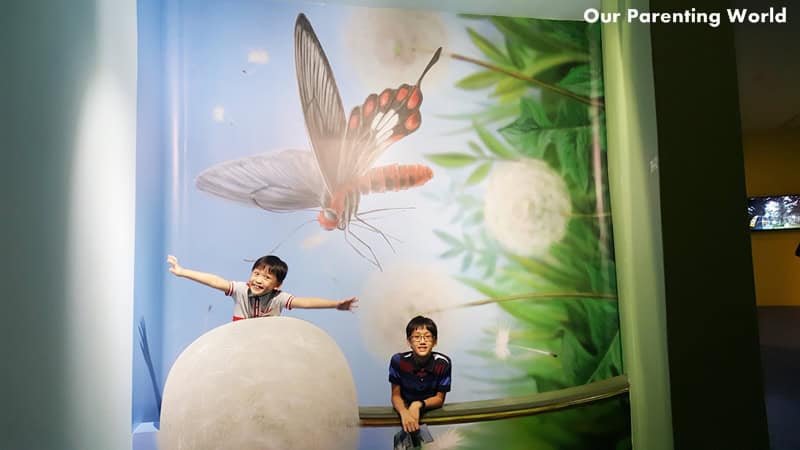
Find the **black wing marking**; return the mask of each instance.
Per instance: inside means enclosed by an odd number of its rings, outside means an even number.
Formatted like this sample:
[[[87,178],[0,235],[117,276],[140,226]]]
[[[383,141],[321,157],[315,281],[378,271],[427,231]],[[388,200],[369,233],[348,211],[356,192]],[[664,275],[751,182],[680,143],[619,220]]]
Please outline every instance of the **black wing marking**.
[[[222,198],[252,207],[256,207],[275,212],[285,212],[303,209],[320,207],[325,188],[313,154],[307,150],[285,150],[278,152],[270,152],[219,163],[203,171],[196,179],[196,186],[200,190]]]
[[[296,72],[301,103],[308,132],[314,153],[329,193],[332,193],[343,180],[338,173],[340,153],[345,131],[346,119],[340,96],[330,65],[319,41],[305,15],[301,13],[297,17],[294,35]]]
[[[420,108],[423,98],[421,88],[421,82],[425,75],[438,60],[442,51],[438,48],[413,87],[405,83],[396,89],[385,89],[379,94],[370,94],[361,106],[355,107],[349,116],[345,141],[339,165],[339,171],[347,180],[364,175],[372,166],[377,158],[393,143],[412,133],[418,129],[422,121]]]

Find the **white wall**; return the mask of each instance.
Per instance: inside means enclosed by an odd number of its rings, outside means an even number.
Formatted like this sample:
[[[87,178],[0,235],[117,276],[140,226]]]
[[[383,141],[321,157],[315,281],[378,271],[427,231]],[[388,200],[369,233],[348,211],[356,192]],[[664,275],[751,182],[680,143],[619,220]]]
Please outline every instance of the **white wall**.
[[[130,448],[134,199],[136,90],[136,0],[13,0],[4,2],[0,24],[0,79],[2,171],[0,190],[3,197],[2,265],[3,283],[0,387],[2,385],[0,449],[116,450]]]

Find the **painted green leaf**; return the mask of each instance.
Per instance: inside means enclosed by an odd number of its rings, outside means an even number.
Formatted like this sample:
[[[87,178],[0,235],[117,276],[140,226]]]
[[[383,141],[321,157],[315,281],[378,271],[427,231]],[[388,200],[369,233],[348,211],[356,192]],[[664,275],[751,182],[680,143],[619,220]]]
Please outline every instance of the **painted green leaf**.
[[[589,64],[583,64],[572,68],[568,73],[558,84],[558,85],[575,93],[586,97],[595,98],[603,96],[603,84],[602,75],[597,68]]]
[[[484,220],[483,210],[478,210],[476,211],[475,211],[471,214],[465,219],[465,225],[469,226],[472,225],[477,225],[483,222]]]
[[[507,65],[511,61],[504,55],[500,49],[499,49],[487,39],[471,28],[467,27],[467,32],[474,45],[487,57],[494,62],[501,65]]]
[[[503,296],[503,294],[494,288],[485,283],[481,281],[465,277],[455,277],[456,279],[469,286],[486,296],[492,298],[498,298]]]
[[[475,142],[473,141],[469,141],[468,144],[469,147],[472,152],[479,156],[483,156],[485,155],[482,148]]]
[[[449,167],[453,168],[466,166],[476,161],[476,157],[473,155],[462,153],[451,152],[447,153],[429,154],[425,155],[425,157],[432,162],[443,167]]]
[[[589,56],[583,53],[572,53],[561,52],[551,54],[537,55],[533,62],[526,67],[526,75],[537,79],[539,75],[545,72],[563,65],[589,62]]]
[[[495,137],[487,130],[479,124],[475,123],[474,127],[482,142],[490,151],[496,155],[506,159],[515,159],[516,155],[512,150],[508,148]]]
[[[576,164],[576,180],[578,187],[585,192],[589,192],[590,188],[590,180],[594,178],[592,171],[592,130],[589,128],[583,128],[576,131],[575,142]]]
[[[544,278],[552,282],[554,285],[571,286],[576,282],[575,278],[564,273],[554,266],[550,264],[534,258],[528,258],[511,254],[506,255],[512,261],[518,264],[523,268]]]
[[[576,52],[584,52],[585,48],[579,44],[578,45],[570,39],[566,39],[554,32],[541,22],[535,22],[524,18],[502,17],[496,16],[491,18],[491,21],[499,31],[503,33],[507,39],[508,38],[539,52],[546,53],[552,53],[565,51]]]
[[[463,257],[461,267],[461,271],[467,271],[471,266],[473,259],[473,253],[466,253]]]
[[[534,158],[542,158],[547,147],[553,140],[553,132],[558,130],[549,119],[545,110],[539,102],[530,98],[521,98],[520,103],[520,115],[515,121],[499,130],[500,134],[521,154]]]
[[[466,185],[475,185],[483,181],[488,175],[492,165],[490,162],[485,162],[477,167],[470,175],[466,181]]]
[[[561,352],[559,355],[570,384],[575,385],[585,384],[594,372],[597,366],[595,362],[596,357],[586,349],[581,342],[577,334],[586,333],[585,329],[577,328],[574,324],[570,323],[568,328],[564,329]]]
[[[518,100],[520,96],[524,94],[528,90],[529,86],[528,82],[516,78],[508,77],[497,83],[494,90],[490,95],[492,97],[501,97],[508,96],[510,97],[504,101],[509,102],[514,96],[513,100]]]
[[[554,142],[556,151],[560,164],[560,171],[565,180],[572,186],[577,185],[577,167],[574,136],[573,130],[566,130],[563,132],[554,134]]]
[[[462,248],[463,246],[460,240],[456,238],[448,233],[441,230],[434,230],[433,233],[443,241],[448,244],[455,248]]]
[[[456,87],[467,90],[475,90],[487,88],[506,78],[506,75],[496,71],[488,70],[485,70],[476,72],[463,78],[455,83]]]
[[[506,50],[513,65],[518,69],[523,69],[526,65],[526,61],[528,57],[528,50],[527,46],[521,44],[515,41],[505,37],[505,42]]]
[[[547,33],[554,40],[561,42],[563,46],[582,52],[587,52],[589,48],[589,42],[586,36],[587,23],[583,22],[569,21],[536,21],[535,26],[543,33]]]
[[[621,347],[619,335],[619,331],[618,330],[614,337],[609,344],[607,350],[598,364],[597,367],[590,377],[588,382],[598,381],[622,374],[622,364]]]
[[[441,258],[446,259],[454,257],[462,253],[464,249],[460,248],[454,248],[447,251],[446,251],[440,255]]]
[[[560,86],[580,95],[589,97],[592,92],[589,64],[582,64],[571,69],[568,73],[559,83]]]

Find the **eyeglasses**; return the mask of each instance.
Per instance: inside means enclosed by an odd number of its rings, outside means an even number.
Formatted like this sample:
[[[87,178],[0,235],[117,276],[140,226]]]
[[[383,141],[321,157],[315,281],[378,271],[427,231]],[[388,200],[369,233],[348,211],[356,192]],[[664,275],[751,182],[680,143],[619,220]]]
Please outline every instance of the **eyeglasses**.
[[[432,335],[428,334],[426,335],[413,335],[411,336],[411,340],[415,342],[421,342],[423,341],[428,342],[432,342],[434,338],[433,337]]]

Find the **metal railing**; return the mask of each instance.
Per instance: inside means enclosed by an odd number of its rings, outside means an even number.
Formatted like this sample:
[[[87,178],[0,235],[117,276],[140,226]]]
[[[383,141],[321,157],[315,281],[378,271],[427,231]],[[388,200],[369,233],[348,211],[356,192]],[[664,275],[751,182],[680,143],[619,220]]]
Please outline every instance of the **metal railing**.
[[[497,399],[451,403],[447,403],[441,408],[425,413],[424,422],[430,425],[438,425],[479,422],[512,418],[539,414],[571,408],[626,394],[629,390],[628,380],[625,374],[580,386],[541,393]],[[401,425],[397,414],[391,406],[360,406],[359,411],[361,427],[383,427]]]

